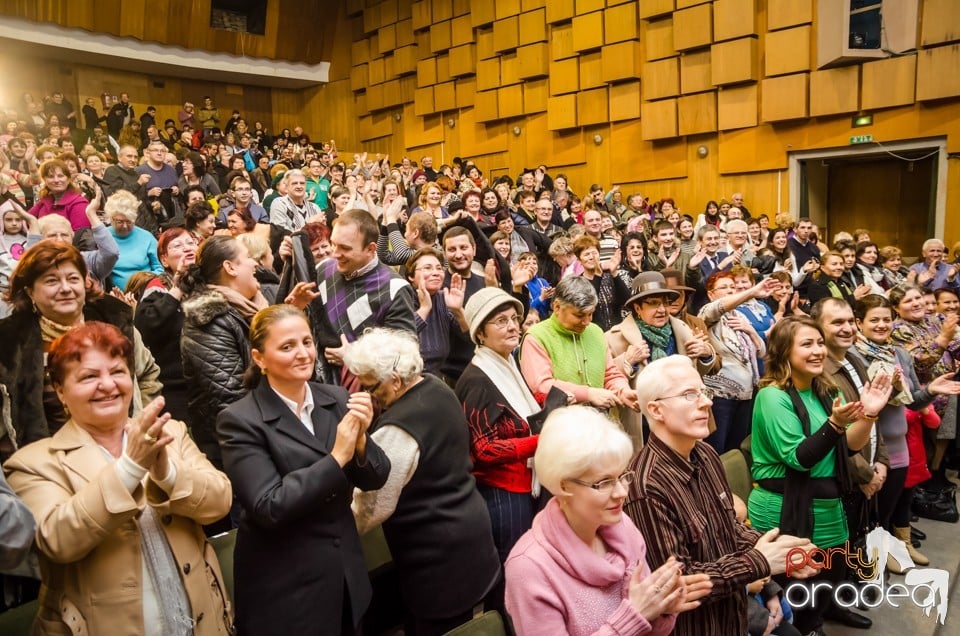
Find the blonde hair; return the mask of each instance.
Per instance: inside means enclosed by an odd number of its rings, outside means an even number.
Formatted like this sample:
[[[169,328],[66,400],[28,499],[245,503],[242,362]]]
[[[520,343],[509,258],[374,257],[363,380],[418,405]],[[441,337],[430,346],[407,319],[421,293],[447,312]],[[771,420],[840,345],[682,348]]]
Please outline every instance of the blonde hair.
[[[268,241],[263,237],[251,232],[239,234],[236,238],[238,242],[245,246],[250,257],[254,259],[257,263],[262,264],[263,259],[270,253],[270,247]]]
[[[138,198],[133,194],[124,190],[118,190],[107,199],[104,205],[104,211],[107,217],[112,219],[115,216],[121,216],[132,223],[136,223],[140,203]]]
[[[534,459],[535,469],[542,485],[554,495],[560,494],[562,480],[579,477],[592,468],[616,465],[619,471],[628,464],[633,452],[631,440],[616,424],[594,409],[583,406],[572,406],[558,409],[547,418],[540,435]]]

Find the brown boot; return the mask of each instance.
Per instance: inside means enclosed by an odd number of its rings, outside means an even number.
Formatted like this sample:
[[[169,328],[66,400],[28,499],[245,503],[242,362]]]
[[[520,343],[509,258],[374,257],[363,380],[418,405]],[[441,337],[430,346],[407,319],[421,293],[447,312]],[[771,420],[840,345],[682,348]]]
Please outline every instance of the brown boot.
[[[893,528],[893,533],[895,537],[903,541],[907,548],[909,555],[916,565],[921,566],[929,565],[930,562],[928,558],[912,546],[909,526],[904,528],[896,527]]]

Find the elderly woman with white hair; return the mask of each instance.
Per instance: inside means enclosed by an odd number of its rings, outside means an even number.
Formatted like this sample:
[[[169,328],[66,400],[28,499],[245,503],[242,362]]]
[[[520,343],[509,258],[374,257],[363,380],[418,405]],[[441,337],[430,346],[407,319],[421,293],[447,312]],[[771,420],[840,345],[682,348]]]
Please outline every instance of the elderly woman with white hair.
[[[385,452],[391,463],[390,475],[382,489],[367,492],[355,491],[353,506],[358,528],[363,534],[382,522],[385,537],[397,569],[403,599],[408,615],[407,634],[442,634],[472,618],[474,608],[482,604],[493,610],[502,606],[502,582],[500,561],[493,540],[489,514],[471,473],[469,430],[459,401],[451,389],[435,376],[423,373],[423,363],[415,335],[402,331],[375,327],[345,349],[344,363],[358,379],[362,390],[368,393],[385,409],[372,427],[371,439]]]
[[[634,448],[629,438],[621,429],[594,409],[576,406],[559,409],[549,416],[542,430],[534,459],[535,468],[542,483],[554,496],[535,518],[532,529],[519,540],[506,562],[506,606],[519,636],[534,634],[567,634],[574,636],[597,634],[671,634],[677,613],[695,608],[710,588],[705,576],[683,577],[678,563],[672,558],[652,573],[647,563],[645,540],[629,518],[623,514],[623,508],[634,473],[626,469]]]
[[[945,261],[945,244],[941,239],[931,238],[925,241],[922,246],[922,252],[923,260],[911,266],[910,271],[917,274],[916,282],[926,290],[936,290],[942,288],[948,288],[960,291],[960,278],[958,274],[960,270],[960,264],[950,264]]]
[[[135,273],[145,271],[161,274],[165,271],[157,253],[157,240],[151,233],[135,225],[137,218],[140,200],[130,192],[120,190],[111,195],[105,203],[105,212],[111,224],[111,233],[119,248],[119,257],[113,269],[111,280],[115,287],[124,290],[128,278]]]

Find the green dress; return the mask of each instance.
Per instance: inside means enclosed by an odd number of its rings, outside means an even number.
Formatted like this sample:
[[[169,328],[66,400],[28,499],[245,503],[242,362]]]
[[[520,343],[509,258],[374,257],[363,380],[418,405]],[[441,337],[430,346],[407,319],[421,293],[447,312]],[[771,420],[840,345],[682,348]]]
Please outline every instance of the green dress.
[[[785,477],[787,466],[797,470],[805,470],[796,460],[796,449],[805,438],[800,421],[786,392],[774,386],[766,386],[757,393],[753,412],[752,429],[753,476],[756,480]],[[814,521],[813,543],[822,549],[843,544],[848,538],[846,519],[841,499],[813,499]],[[762,533],[779,526],[783,496],[758,486],[751,493],[748,504],[749,517],[754,528]],[[811,389],[798,392],[809,414],[811,433],[815,432],[826,423],[828,415]],[[835,450],[832,450],[809,470],[811,478],[835,477]]]

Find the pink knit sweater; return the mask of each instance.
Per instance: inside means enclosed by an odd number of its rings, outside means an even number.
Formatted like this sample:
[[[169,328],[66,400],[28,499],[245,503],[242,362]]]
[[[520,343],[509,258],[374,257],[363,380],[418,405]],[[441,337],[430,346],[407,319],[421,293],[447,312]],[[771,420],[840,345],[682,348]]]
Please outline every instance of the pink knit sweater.
[[[552,499],[544,510],[535,517],[532,528],[519,539],[506,562],[506,606],[519,636],[543,635],[600,636],[667,635],[673,630],[676,616],[662,616],[650,623],[628,602],[628,586],[634,567],[641,567],[644,577],[650,575],[644,538],[625,514],[615,526],[601,527],[599,531],[609,550],[605,557],[597,555],[571,529],[556,500]]]

